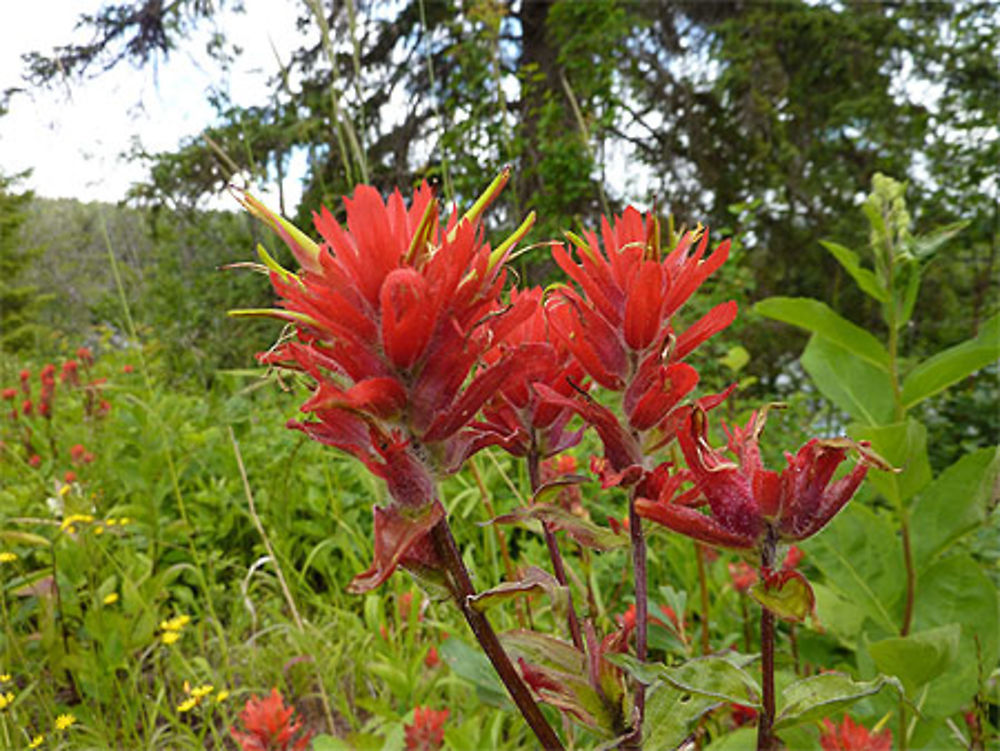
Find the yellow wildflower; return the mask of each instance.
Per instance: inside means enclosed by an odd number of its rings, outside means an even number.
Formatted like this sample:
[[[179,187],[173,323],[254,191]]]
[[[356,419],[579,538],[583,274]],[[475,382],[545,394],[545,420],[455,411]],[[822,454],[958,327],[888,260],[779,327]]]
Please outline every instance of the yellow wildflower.
[[[0,683],[4,683],[12,681],[11,680],[11,675],[8,673],[3,673],[5,674],[0,674]]]
[[[123,517],[118,520],[118,524],[121,525],[125,525],[130,524],[132,520],[127,517]]]
[[[229,697],[230,693],[228,690],[220,690],[217,694],[215,698],[217,703],[220,703],[224,701]]]
[[[76,717],[71,714],[60,714],[55,721],[55,728],[60,731],[64,731],[76,723]]]
[[[74,526],[68,526],[65,531],[69,534],[71,535],[75,535],[76,533],[76,527]]]
[[[211,684],[206,684],[197,687],[190,691],[191,696],[197,700],[199,700],[213,692],[214,688]]]
[[[118,520],[114,518],[109,518],[105,521],[105,525],[109,527],[112,527],[118,524]]]
[[[164,631],[179,631],[191,621],[190,615],[183,614],[161,622],[160,625],[160,629]]]
[[[44,735],[40,734],[33,737],[28,746],[29,749],[35,749],[39,747],[44,741]]]
[[[19,557],[16,553],[5,551],[0,553],[0,563],[6,563],[16,561]]]
[[[199,700],[193,697],[187,699],[178,705],[177,706],[177,710],[182,713],[188,712],[198,705]]]
[[[103,601],[105,605],[110,605],[115,603],[119,600],[119,595],[115,592],[111,592],[104,597]]]
[[[5,694],[0,694],[0,711],[8,707],[14,702],[15,696],[12,692],[8,692]]]
[[[96,535],[100,535],[104,533],[104,527],[100,525],[96,525],[94,528],[93,533]]]
[[[59,488],[58,493],[60,496],[64,496],[70,492],[72,488],[70,484],[66,484]]]
[[[63,519],[60,526],[60,530],[70,530],[71,535],[73,532],[73,525],[79,523],[88,524],[94,521],[94,517],[89,514],[71,514]]]
[[[163,643],[167,645],[171,645],[180,639],[180,633],[176,631],[165,631],[161,636]]]

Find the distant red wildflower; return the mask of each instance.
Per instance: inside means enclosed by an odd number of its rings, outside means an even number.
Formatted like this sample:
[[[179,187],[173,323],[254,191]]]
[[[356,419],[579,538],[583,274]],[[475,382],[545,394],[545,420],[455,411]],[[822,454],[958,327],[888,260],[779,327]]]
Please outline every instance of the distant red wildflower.
[[[286,707],[281,694],[273,688],[271,694],[262,699],[254,695],[246,704],[239,717],[246,732],[230,727],[230,733],[243,751],[302,751],[307,747],[312,736],[312,732],[308,731],[295,738],[302,726],[301,721],[293,720],[295,712],[294,707]]]
[[[422,708],[418,706],[414,708],[414,723],[404,725],[406,751],[435,751],[443,746],[444,739],[444,725],[449,715],[449,709],[433,710],[429,708]]]
[[[65,484],[72,484],[77,480],[77,476],[75,472],[70,470],[65,473],[64,478]]]
[[[130,374],[134,372],[134,366],[130,364],[125,364],[122,369],[123,374]]]
[[[23,401],[21,407],[21,411],[25,416],[29,416],[33,414],[34,410],[33,402],[29,398]]]
[[[42,461],[41,457],[37,454],[32,454],[28,461],[28,462],[31,467],[36,468],[40,466]]]
[[[92,351],[86,347],[79,347],[76,352],[77,357],[85,366],[89,366],[93,364],[94,357]]]
[[[863,726],[853,722],[849,716],[845,714],[842,723],[838,726],[828,718],[823,720],[825,731],[821,734],[820,743],[823,751],[891,751],[892,739],[892,732],[887,728],[876,734],[872,734]]]
[[[64,383],[68,381],[72,386],[79,386],[79,375],[78,370],[79,366],[77,361],[72,359],[64,362],[62,366],[61,381]]]
[[[429,649],[424,661],[425,666],[430,669],[435,668],[440,662],[440,657],[437,648],[432,645]]]
[[[30,396],[31,391],[30,388],[30,381],[31,375],[30,370],[24,369],[19,374],[21,389],[25,396]]]
[[[2,392],[2,399],[6,401],[12,401],[16,399],[18,393],[17,389],[13,388],[5,388]]]

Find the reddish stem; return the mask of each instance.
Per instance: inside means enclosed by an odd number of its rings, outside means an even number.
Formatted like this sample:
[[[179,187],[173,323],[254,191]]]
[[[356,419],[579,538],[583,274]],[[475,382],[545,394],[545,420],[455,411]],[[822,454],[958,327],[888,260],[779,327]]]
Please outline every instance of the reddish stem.
[[[572,594],[569,590],[564,563],[551,524],[544,520],[542,524],[544,536],[555,576],[560,585],[567,588],[568,596],[568,608],[567,617],[569,630],[575,647],[582,652],[585,651],[581,630],[573,602]],[[528,453],[527,462],[532,493],[536,493],[541,484],[538,452],[534,448]]]
[[[762,677],[762,707],[758,719],[758,730],[757,751],[774,751],[778,748],[777,741],[773,733],[773,726],[775,715],[774,660],[775,623],[774,616],[766,607],[762,606],[761,613],[761,655]],[[774,562],[777,540],[774,529],[769,527],[761,549],[761,562],[762,574],[771,570]]]
[[[641,517],[637,514],[635,506],[636,497],[634,490],[629,499],[629,526],[633,564],[636,607],[636,657],[641,662],[645,662],[647,654],[648,611],[647,557]],[[635,687],[636,726],[633,733],[622,747],[628,749],[638,749],[642,747],[642,729],[645,705],[645,686],[637,680]]]
[[[472,631],[525,720],[535,734],[544,749],[564,749],[560,740],[542,713],[527,687],[514,667],[487,618],[470,605],[469,599],[476,594],[446,519],[442,520],[430,532],[439,556],[453,579],[454,597]]]

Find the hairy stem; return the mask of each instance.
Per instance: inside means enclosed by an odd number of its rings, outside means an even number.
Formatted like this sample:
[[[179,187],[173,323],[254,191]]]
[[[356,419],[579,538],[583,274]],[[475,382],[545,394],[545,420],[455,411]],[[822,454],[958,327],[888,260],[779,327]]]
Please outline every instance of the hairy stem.
[[[702,654],[707,655],[711,653],[709,622],[709,597],[705,561],[705,546],[695,541],[695,546],[701,604],[701,640]]]
[[[648,612],[648,593],[646,548],[641,518],[635,508],[636,495],[634,490],[629,499],[629,526],[633,564],[636,607],[636,657],[641,662],[645,662],[647,654]],[[626,748],[641,748],[643,742],[641,737],[645,706],[645,686],[637,681],[635,688],[635,705],[637,722],[634,734],[630,737]]]
[[[762,606],[761,611],[761,658],[762,680],[762,706],[758,721],[757,751],[774,751],[778,748],[777,741],[773,733],[773,726],[775,714],[774,659],[775,625],[774,616],[767,608]],[[761,561],[762,575],[771,570],[774,562],[777,541],[774,529],[769,528],[761,549]]]
[[[438,554],[443,562],[453,581],[455,599],[472,631],[522,715],[544,749],[564,749],[562,743],[542,713],[527,687],[514,667],[487,618],[470,605],[469,600],[475,593],[467,570],[461,557],[447,521],[443,520],[431,530],[431,536]]]

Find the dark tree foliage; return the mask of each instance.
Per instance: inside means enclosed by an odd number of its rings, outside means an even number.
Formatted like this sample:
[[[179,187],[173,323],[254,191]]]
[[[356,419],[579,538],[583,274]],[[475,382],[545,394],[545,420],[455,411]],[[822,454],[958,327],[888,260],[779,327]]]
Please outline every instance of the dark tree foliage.
[[[643,0],[409,0],[391,5],[370,0],[331,3],[302,0],[298,23],[315,34],[274,75],[270,100],[250,106],[216,98],[221,125],[192,136],[177,153],[149,154],[150,180],[133,194],[148,203],[190,208],[234,177],[266,180],[284,176],[292,153],[308,154],[305,196],[295,218],[306,225],[319,202],[339,210],[339,198],[362,178],[384,189],[432,178],[448,199],[467,200],[502,164],[513,163],[516,177],[494,219],[511,227],[533,208],[541,219],[533,238],[558,237],[562,228],[593,225],[629,200],[647,201],[689,226],[699,221],[739,237],[740,271],[722,279],[719,294],[734,294],[744,303],[772,294],[818,296],[863,325],[873,325],[878,316],[817,242],[828,237],[861,249],[868,239],[856,205],[877,170],[911,182],[909,201],[919,231],[960,219],[971,219],[970,228],[930,273],[913,326],[907,333],[917,351],[934,349],[968,335],[996,306],[1000,86],[994,50],[1000,47],[1000,11],[994,2],[749,1]],[[113,4],[80,22],[93,41],[28,58],[29,80],[38,83],[127,60],[140,65],[181,45],[194,24],[213,22],[220,5],[206,0],[136,1]],[[741,333],[765,386],[781,370],[797,346],[763,325]],[[529,255],[529,278],[545,279],[545,253]]]

